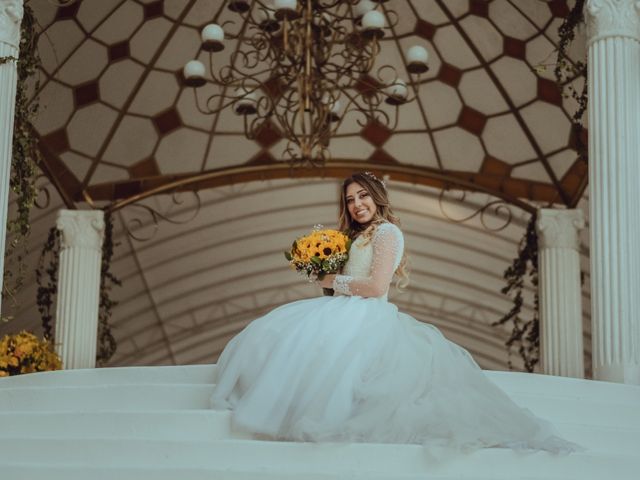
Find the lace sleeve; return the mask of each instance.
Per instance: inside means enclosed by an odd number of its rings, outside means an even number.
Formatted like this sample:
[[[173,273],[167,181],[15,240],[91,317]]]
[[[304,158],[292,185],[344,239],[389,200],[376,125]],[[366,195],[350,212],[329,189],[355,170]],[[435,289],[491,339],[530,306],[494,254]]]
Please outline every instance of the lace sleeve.
[[[336,275],[333,284],[334,291],[347,295],[356,295],[364,297],[379,297],[386,293],[401,258],[404,245],[402,233],[398,227],[390,223],[386,223],[379,226],[372,241],[373,255],[371,270],[369,277],[354,277],[347,275]]]

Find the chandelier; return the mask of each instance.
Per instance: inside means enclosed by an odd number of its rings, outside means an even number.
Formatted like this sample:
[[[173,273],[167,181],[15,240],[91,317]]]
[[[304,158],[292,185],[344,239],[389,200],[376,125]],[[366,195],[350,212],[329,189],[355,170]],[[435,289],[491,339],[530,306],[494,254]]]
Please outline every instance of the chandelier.
[[[243,17],[242,27],[237,35],[227,35],[223,29],[229,22],[205,25],[201,33],[203,51],[208,52],[208,70],[201,60],[190,60],[183,68],[184,84],[193,87],[197,109],[204,114],[216,114],[229,106],[244,119],[244,135],[252,140],[265,128],[277,128],[286,140],[283,159],[294,165],[320,166],[330,158],[329,143],[346,117],[353,115],[361,128],[371,122],[378,122],[393,130],[398,123],[399,106],[415,99],[409,90],[428,69],[426,48],[417,45],[410,47],[405,54],[406,68],[412,78],[404,81],[393,66],[376,64],[385,32],[399,21],[397,13],[384,5],[387,0],[227,0],[227,8]],[[218,68],[214,54],[225,49],[225,37],[236,39],[238,43],[227,65]],[[198,94],[198,88],[209,85],[215,93]]]

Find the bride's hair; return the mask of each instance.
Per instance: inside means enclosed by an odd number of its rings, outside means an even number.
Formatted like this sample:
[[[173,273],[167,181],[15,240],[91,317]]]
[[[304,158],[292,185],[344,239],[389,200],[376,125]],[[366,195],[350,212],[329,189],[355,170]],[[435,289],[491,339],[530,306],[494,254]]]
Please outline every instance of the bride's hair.
[[[386,188],[383,182],[370,172],[358,172],[353,174],[345,179],[342,186],[338,228],[343,231],[347,231],[349,236],[352,240],[360,236],[366,238],[366,242],[370,241],[375,230],[380,224],[387,222],[394,224],[400,227],[400,219],[394,214],[390,204]],[[371,196],[377,207],[372,220],[366,224],[362,224],[352,219],[347,207],[346,192],[348,186],[353,183],[357,183],[363,187]],[[398,278],[396,286],[399,290],[403,290],[409,283],[409,271],[407,254],[403,251],[403,255],[399,265],[395,272]]]

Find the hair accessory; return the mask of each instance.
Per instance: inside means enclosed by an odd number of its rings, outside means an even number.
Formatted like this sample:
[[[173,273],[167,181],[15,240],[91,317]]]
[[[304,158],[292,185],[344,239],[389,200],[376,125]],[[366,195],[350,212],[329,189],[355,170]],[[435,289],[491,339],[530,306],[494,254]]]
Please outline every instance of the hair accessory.
[[[364,171],[363,174],[367,176],[373,180],[380,183],[385,189],[386,187],[386,185],[384,180],[379,179],[376,175],[369,171]]]

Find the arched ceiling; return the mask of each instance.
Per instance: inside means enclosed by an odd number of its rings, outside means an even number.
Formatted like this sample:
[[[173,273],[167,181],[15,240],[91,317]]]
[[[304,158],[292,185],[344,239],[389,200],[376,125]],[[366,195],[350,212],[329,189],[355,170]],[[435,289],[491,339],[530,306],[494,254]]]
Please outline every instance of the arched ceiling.
[[[229,108],[213,116],[198,112],[194,93],[182,80],[182,67],[190,58],[204,58],[209,54],[200,50],[199,30],[212,21],[224,24],[229,35],[242,33],[242,22],[223,0],[106,0],[99,2],[75,2],[61,8],[43,0],[33,2],[42,30],[38,44],[44,67],[39,88],[41,103],[46,106],[36,125],[42,138],[49,172],[69,205],[88,199],[111,202],[194,175],[240,168],[228,182],[248,180],[241,173],[255,165],[266,166],[281,164],[286,143],[277,127],[269,125],[252,141],[243,136],[243,120]],[[365,162],[382,175],[391,166],[411,167],[422,172],[464,180],[516,198],[575,206],[586,184],[586,165],[576,157],[570,119],[576,108],[574,100],[561,96],[553,76],[554,50],[558,40],[557,29],[570,8],[565,0],[391,0],[380,5],[385,12],[395,11],[400,21],[386,30],[378,65],[394,65],[402,78],[409,78],[404,61],[406,47],[419,43],[430,51],[430,69],[414,86],[418,99],[401,107],[398,127],[394,131],[377,122],[361,126],[354,117],[345,119],[330,145],[332,159]],[[225,65],[239,41],[228,39],[225,50],[213,56],[216,65]],[[282,170],[267,170],[264,179],[290,176]],[[210,84],[197,94],[201,103],[217,86]],[[584,53],[578,46],[574,54],[578,59]]]
[[[357,167],[388,175],[390,197],[403,223],[412,270],[410,287],[406,293],[391,292],[390,299],[403,311],[441,328],[446,336],[468,348],[483,368],[506,369],[506,330],[490,326],[512,306],[501,292],[504,271],[514,257],[531,210],[542,204],[587,206],[582,193],[586,185],[586,166],[576,157],[568,121],[577,106],[557,93],[551,71],[538,66],[552,63],[558,27],[572,2],[528,0],[390,0],[383,5],[400,13],[400,24],[384,38],[383,60],[403,68],[401,52],[410,44],[423,44],[431,53],[431,67],[419,88],[418,101],[402,107],[399,127],[393,132],[372,124],[361,128],[347,122],[330,146],[334,160],[325,169],[290,172],[281,160],[283,140],[274,130],[252,142],[243,136],[241,121],[229,111],[210,118],[195,111],[193,93],[182,85],[180,70],[186,61],[198,55],[198,32],[206,22],[231,15],[218,0],[117,0],[85,1],[58,8],[47,0],[31,0],[42,30],[38,43],[44,64],[39,91],[42,110],[36,124],[46,162],[43,167],[57,191],[47,209],[35,211],[28,264],[32,271],[59,207],[86,208],[89,199],[100,207],[129,205],[115,210],[115,273],[125,284],[115,290],[114,333],[120,345],[111,365],[214,362],[227,340],[251,320],[286,301],[317,295],[321,292],[287,269],[282,250],[314,224],[335,225],[339,178]],[[39,329],[34,273],[30,274],[13,322],[0,326],[0,334],[21,327]],[[589,347],[588,231],[582,231],[583,301],[587,352]],[[175,204],[171,195],[144,196],[149,192],[196,177]],[[490,230],[504,223],[504,209],[473,215],[498,197],[506,201],[514,217],[503,230]],[[443,187],[457,187],[468,191],[462,202],[439,202]],[[161,221],[156,227],[146,207],[168,215],[175,223]],[[532,312],[531,289],[525,300],[525,315]]]

